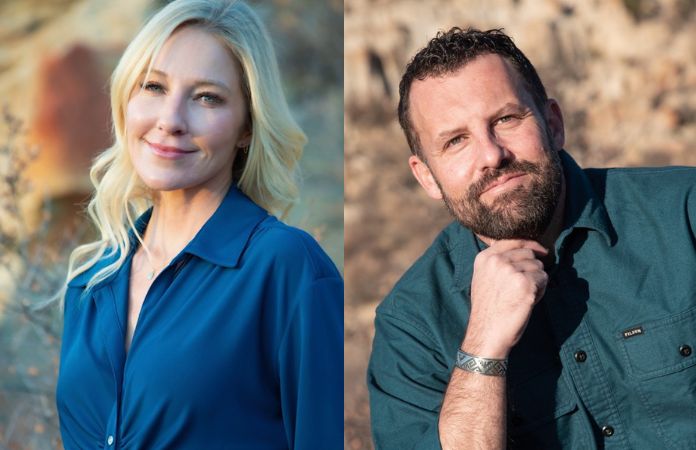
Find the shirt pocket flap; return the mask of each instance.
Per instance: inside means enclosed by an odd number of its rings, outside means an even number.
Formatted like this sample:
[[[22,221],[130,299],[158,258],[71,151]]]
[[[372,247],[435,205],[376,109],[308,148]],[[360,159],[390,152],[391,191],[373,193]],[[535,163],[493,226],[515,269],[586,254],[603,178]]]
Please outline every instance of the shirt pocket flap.
[[[631,376],[641,380],[645,380],[670,374],[687,368],[696,364],[696,356],[693,351],[696,347],[696,308],[692,308],[681,313],[648,322],[617,332],[617,339]]]

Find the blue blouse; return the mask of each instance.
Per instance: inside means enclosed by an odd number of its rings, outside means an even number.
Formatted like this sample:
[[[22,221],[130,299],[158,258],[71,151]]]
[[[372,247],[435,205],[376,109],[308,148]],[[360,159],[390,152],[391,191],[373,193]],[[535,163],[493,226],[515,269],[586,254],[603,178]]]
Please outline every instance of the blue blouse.
[[[63,442],[66,449],[200,449],[257,448],[337,449],[343,447],[343,285],[341,276],[328,257],[307,233],[280,223],[233,186],[216,211],[193,239],[155,279],[144,300],[129,352],[125,352],[131,252],[119,271],[87,292],[84,287],[94,273],[114,259],[104,260],[68,283],[57,395],[57,403]],[[147,212],[138,221],[144,228],[152,211]]]

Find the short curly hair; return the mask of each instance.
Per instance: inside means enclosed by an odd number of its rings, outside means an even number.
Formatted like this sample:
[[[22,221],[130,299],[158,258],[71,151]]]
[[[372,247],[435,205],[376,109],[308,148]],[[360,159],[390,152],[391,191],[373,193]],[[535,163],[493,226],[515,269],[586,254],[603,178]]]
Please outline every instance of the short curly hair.
[[[409,97],[411,86],[414,81],[452,73],[479,56],[489,54],[497,54],[510,62],[520,76],[526,88],[532,96],[534,102],[539,111],[543,111],[548,98],[544,87],[534,67],[525,55],[516,47],[511,38],[500,29],[484,31],[472,28],[464,30],[458,27],[454,27],[445,32],[440,31],[426,46],[417,53],[407,66],[399,86],[398,118],[412,153],[423,160],[423,155],[420,142],[409,117]]]

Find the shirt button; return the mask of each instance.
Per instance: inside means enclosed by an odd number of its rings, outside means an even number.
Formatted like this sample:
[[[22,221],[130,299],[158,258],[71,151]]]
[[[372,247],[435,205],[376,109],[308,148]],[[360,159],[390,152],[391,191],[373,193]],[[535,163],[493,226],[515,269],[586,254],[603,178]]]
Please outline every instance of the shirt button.
[[[606,437],[610,437],[614,434],[614,430],[613,427],[609,426],[605,426],[603,427],[602,428],[602,432]]]
[[[113,444],[114,440],[114,439],[113,435],[109,435],[107,439],[107,443],[110,447]]]
[[[584,351],[580,350],[575,352],[574,357],[576,361],[582,363],[586,361],[587,357],[587,355]]]
[[[687,357],[691,355],[692,351],[691,347],[688,345],[682,345],[679,347],[679,351],[682,356]]]

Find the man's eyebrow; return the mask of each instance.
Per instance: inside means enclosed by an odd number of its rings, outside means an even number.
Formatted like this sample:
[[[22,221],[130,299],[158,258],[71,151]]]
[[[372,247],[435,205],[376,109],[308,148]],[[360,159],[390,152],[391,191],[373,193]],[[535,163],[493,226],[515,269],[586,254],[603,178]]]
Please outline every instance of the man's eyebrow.
[[[531,109],[523,104],[512,102],[507,102],[498,109],[492,114],[492,118],[497,118],[503,114],[512,112],[514,113],[525,114],[532,111]],[[441,142],[452,136],[463,134],[468,134],[468,128],[465,124],[464,126],[459,126],[439,132],[435,137],[436,142]]]
[[[224,83],[220,81],[212,79],[203,78],[201,79],[196,79],[192,82],[196,86],[202,86],[209,85],[218,87],[226,91],[231,91],[229,87]],[[158,75],[165,78],[169,77],[167,73],[158,69],[153,69],[149,72],[152,74]],[[147,72],[144,72],[143,75],[144,76]]]
[[[532,110],[528,107],[523,104],[511,102],[507,102],[498,109],[492,116],[498,116],[506,112],[526,113]]]
[[[445,140],[451,136],[462,134],[468,134],[468,126],[459,126],[451,129],[444,130],[437,134],[435,138],[436,142],[440,142]]]

